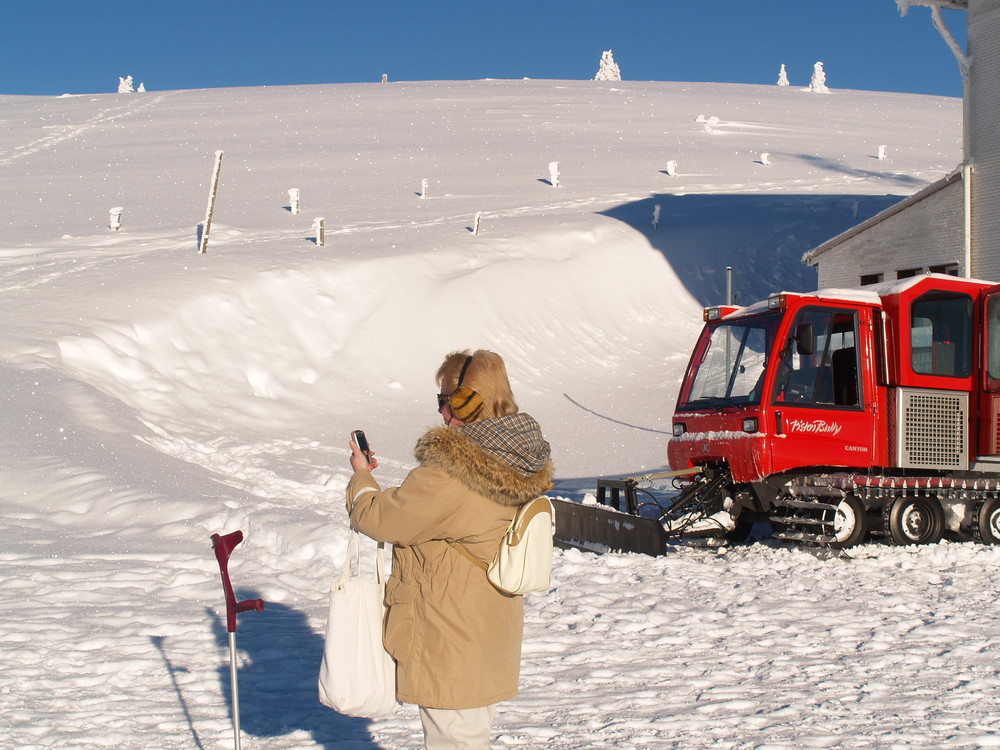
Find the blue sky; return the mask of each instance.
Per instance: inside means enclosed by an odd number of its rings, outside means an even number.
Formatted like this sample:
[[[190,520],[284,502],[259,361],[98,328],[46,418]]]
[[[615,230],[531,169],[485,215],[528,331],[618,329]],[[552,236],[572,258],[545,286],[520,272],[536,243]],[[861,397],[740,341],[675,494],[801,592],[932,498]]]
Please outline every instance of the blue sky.
[[[131,75],[150,91],[218,87],[378,81],[384,72],[392,80],[423,80],[541,78],[586,80],[595,76],[602,51],[611,48],[625,80],[702,81],[773,84],[781,64],[786,64],[792,85],[808,85],[814,61],[823,61],[829,87],[961,96],[961,79],[955,59],[932,25],[928,8],[914,7],[902,18],[893,0],[767,0],[510,0],[496,4],[472,1],[302,0],[128,0],[42,0],[27,2],[6,2],[0,15],[0,94],[47,95],[116,92],[119,76]],[[945,11],[945,19],[964,46],[965,12]]]

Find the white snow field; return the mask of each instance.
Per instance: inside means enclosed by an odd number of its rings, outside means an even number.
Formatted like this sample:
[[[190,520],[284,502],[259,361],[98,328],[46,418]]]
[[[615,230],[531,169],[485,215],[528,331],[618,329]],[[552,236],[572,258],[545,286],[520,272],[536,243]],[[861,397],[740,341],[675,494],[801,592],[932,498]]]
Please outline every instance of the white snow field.
[[[723,302],[729,265],[740,301],[815,286],[815,272],[801,264],[801,253],[953,170],[961,159],[961,101],[927,96],[711,84],[524,80],[225,89],[54,97],[0,97],[0,576],[0,746],[7,748],[232,748],[224,595],[209,536],[241,529],[247,537],[229,560],[238,599],[263,597],[267,609],[240,615],[238,635],[243,748],[418,748],[421,731],[414,706],[374,721],[346,718],[320,705],[315,694],[328,592],[345,554],[349,430],[363,428],[382,462],[377,474],[388,486],[406,475],[417,436],[436,421],[434,372],[444,354],[455,349],[489,347],[505,356],[521,407],[539,420],[555,451],[558,496],[582,500],[603,476],[633,475],[663,468],[673,401],[705,304]],[[767,540],[727,549],[672,547],[664,557],[557,551],[551,592],[528,596],[521,695],[497,713],[495,748],[1000,748],[999,550],[966,542],[904,549],[870,543],[837,560]],[[207,254],[197,254],[215,151],[225,152]],[[317,244],[312,223],[326,220],[326,243]],[[301,213],[291,211],[290,189],[300,190]],[[123,209],[118,232],[108,226],[114,207]],[[551,184],[549,163],[559,162],[559,187]]]

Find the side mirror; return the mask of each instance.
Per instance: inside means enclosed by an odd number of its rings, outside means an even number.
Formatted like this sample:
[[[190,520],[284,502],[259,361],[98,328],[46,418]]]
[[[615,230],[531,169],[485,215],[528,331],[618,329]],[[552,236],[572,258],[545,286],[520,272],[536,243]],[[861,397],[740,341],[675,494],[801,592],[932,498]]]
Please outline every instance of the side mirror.
[[[812,355],[815,350],[815,335],[814,328],[812,323],[801,323],[796,328],[795,334],[797,353],[804,356]]]

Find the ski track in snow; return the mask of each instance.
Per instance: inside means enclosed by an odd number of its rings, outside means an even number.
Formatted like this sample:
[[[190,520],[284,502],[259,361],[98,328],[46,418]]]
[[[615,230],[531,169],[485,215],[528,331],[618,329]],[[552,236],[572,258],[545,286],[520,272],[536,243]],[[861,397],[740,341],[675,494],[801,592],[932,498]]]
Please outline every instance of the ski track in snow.
[[[154,108],[172,94],[168,92],[145,96],[122,96],[116,105],[99,110],[82,122],[60,125],[47,126],[52,132],[36,140],[4,150],[0,150],[0,167],[9,165],[17,161],[57,147],[68,141],[78,138],[90,131],[131,117],[147,109]]]

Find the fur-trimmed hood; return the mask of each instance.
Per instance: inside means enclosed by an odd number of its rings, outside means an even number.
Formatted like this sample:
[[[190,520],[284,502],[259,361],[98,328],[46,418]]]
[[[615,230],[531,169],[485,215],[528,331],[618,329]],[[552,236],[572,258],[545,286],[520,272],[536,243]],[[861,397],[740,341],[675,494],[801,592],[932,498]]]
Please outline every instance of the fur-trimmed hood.
[[[526,414],[520,413],[508,417],[486,420],[465,426],[432,428],[418,440],[414,453],[420,464],[443,470],[471,489],[503,505],[518,506],[548,491],[552,487],[553,466],[549,456],[549,445],[542,437],[536,421]]]

